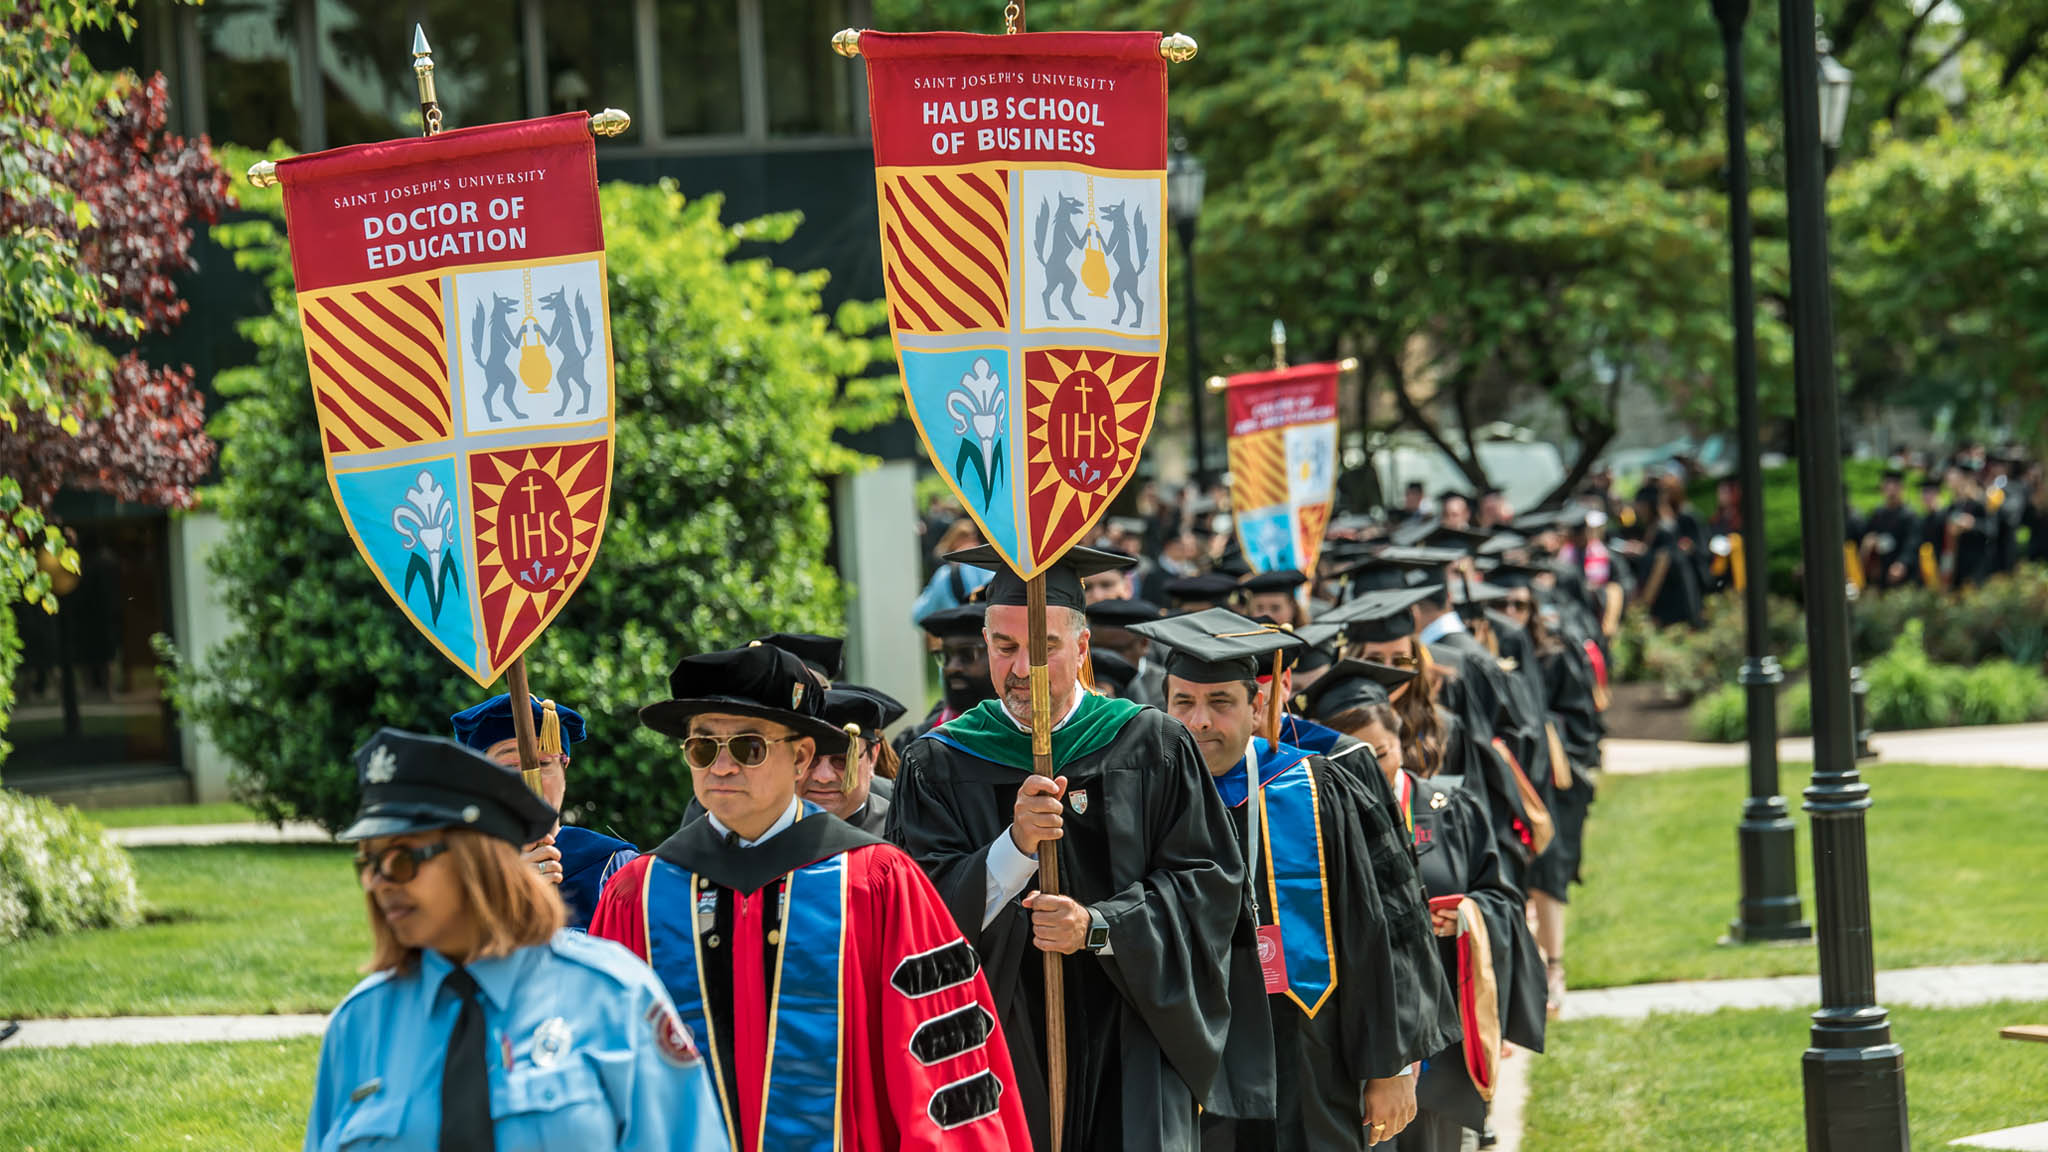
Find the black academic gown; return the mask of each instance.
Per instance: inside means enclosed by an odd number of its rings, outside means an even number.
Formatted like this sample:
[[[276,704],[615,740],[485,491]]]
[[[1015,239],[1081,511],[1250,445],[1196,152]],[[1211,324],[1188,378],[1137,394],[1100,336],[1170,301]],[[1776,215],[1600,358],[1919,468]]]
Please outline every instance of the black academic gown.
[[[1543,961],[1527,925],[1523,893],[1506,878],[1485,811],[1473,793],[1408,774],[1419,870],[1429,896],[1464,895],[1477,904],[1488,933],[1501,1036],[1518,1046],[1540,1052],[1544,1045],[1547,986]],[[1461,1048],[1453,1046],[1432,1056],[1417,1085],[1418,1119],[1395,1143],[1400,1152],[1457,1152],[1457,1128],[1481,1129],[1489,1107],[1470,1075]],[[1455,936],[1437,940],[1442,968],[1453,985],[1458,978],[1458,948]]]
[[[1524,883],[1529,890],[1542,892],[1562,902],[1568,901],[1569,885],[1580,882],[1583,857],[1584,827],[1596,794],[1596,777],[1601,761],[1600,741],[1605,737],[1604,723],[1594,699],[1594,674],[1589,660],[1583,650],[1561,645],[1537,658],[1548,693],[1548,710],[1566,760],[1568,786],[1560,789],[1553,784],[1548,801],[1555,836],[1549,849],[1530,868]]]
[[[1364,1081],[1390,1078],[1458,1041],[1457,1004],[1439,963],[1423,889],[1399,814],[1368,793],[1356,776],[1320,755],[1304,758],[1316,786],[1315,834],[1320,832],[1329,928],[1327,943],[1335,959],[1336,981],[1325,1000],[1290,993],[1263,997],[1270,1009],[1278,1088],[1276,1121],[1237,1121],[1228,1141],[1209,1133],[1203,1148],[1295,1152],[1368,1148],[1369,1131],[1363,1124]],[[1276,923],[1275,895],[1263,865],[1256,887],[1261,925]],[[1271,837],[1301,823],[1302,813],[1280,811],[1269,794],[1267,806]],[[1240,845],[1248,832],[1249,796],[1239,795],[1230,815]],[[1297,755],[1261,767],[1268,780],[1304,759]]]
[[[1864,524],[1865,539],[1875,536],[1872,568],[1864,574],[1868,587],[1880,589],[1896,586],[1889,576],[1892,564],[1904,565],[1905,571],[1896,585],[1917,583],[1919,532],[1918,520],[1911,510],[1903,505],[1896,507],[1881,505],[1870,513]]]
[[[1467,631],[1449,632],[1430,645],[1432,658],[1457,673],[1445,681],[1444,703],[1459,718],[1460,738],[1446,753],[1444,773],[1458,775],[1485,799],[1491,828],[1500,843],[1503,860],[1511,881],[1520,886],[1527,868],[1536,857],[1521,835],[1530,827],[1529,814],[1512,769],[1492,745],[1498,737],[1527,769],[1524,757],[1537,743],[1537,734],[1528,730],[1511,710],[1512,686],[1496,658]]]
[[[1058,768],[1068,781],[1065,833],[1058,846],[1061,892],[1102,913],[1110,925],[1112,955],[1076,954],[1063,958],[1068,1084],[1064,1148],[1181,1151],[1198,1144],[1197,1107],[1233,1119],[1273,1116],[1272,1049],[1245,880],[1246,867],[1226,812],[1188,730],[1162,712],[1144,708],[1131,717],[1106,747]],[[890,815],[890,837],[923,865],[985,967],[1038,1149],[1050,1148],[1046,1080],[1043,954],[1034,947],[1029,911],[1013,899],[984,927],[988,851],[998,836],[1007,836],[1024,770],[978,757],[932,736],[907,749]]]

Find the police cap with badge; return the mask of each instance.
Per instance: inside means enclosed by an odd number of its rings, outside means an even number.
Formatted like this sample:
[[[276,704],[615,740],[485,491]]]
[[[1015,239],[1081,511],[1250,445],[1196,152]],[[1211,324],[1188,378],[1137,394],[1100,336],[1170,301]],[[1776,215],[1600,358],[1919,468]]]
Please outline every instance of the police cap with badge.
[[[383,727],[353,754],[362,793],[356,820],[336,838],[344,842],[379,839],[444,828],[466,828],[519,846],[545,837],[556,824],[557,812],[528,788],[517,771],[502,767],[473,749],[448,739]]]

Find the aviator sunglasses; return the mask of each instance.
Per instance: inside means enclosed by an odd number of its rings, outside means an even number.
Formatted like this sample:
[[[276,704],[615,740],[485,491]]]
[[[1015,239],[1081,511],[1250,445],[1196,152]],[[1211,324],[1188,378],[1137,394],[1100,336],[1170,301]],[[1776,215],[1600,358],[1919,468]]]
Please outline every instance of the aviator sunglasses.
[[[448,843],[438,842],[415,848],[400,846],[389,847],[373,856],[359,852],[353,859],[359,878],[373,871],[389,883],[405,885],[417,876],[420,865],[448,851]]]
[[[764,762],[770,745],[795,741],[802,737],[790,736],[771,739],[757,734],[741,734],[728,737],[691,736],[680,742],[687,761],[695,769],[708,769],[716,762],[721,751],[727,752],[735,764],[743,768],[757,767]]]

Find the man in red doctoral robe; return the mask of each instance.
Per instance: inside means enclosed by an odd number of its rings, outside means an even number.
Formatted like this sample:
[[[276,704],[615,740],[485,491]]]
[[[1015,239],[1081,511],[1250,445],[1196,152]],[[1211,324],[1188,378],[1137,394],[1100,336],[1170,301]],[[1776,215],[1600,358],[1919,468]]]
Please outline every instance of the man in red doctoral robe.
[[[799,659],[771,645],[686,657],[671,674],[671,699],[642,709],[643,724],[680,741],[706,812],[612,878],[600,901],[589,932],[628,946],[655,968],[695,1036],[703,1037],[735,1152],[881,1152],[885,1149],[1005,1150],[1028,1146],[1030,1138],[1007,1047],[980,963],[922,870],[905,853],[799,799],[798,790],[815,755],[843,751],[847,735],[822,719],[825,685]]]

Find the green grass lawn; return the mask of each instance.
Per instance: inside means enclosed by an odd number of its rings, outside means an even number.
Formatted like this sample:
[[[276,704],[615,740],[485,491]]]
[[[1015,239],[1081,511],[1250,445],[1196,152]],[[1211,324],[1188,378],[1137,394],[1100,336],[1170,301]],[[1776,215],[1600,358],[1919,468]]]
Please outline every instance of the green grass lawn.
[[[317,1038],[223,1044],[158,1045],[0,1051],[0,1083],[5,1083],[8,1105],[0,1108],[0,1148],[10,1152],[187,1152],[192,1149],[281,1152],[301,1146],[320,1044]]]
[[[328,1012],[360,977],[356,970],[369,954],[369,930],[348,847],[321,845],[234,845],[139,849],[132,852],[149,913],[140,927],[27,940],[0,947],[0,1019],[15,1017]]]
[[[233,803],[149,806],[82,810],[84,816],[106,828],[203,825],[256,822],[259,818],[252,809]]]
[[[1585,886],[1574,889],[1567,951],[1569,984],[1585,988],[1661,981],[1805,974],[1817,972],[1814,946],[1717,946],[1736,910],[1739,886],[1735,831],[1746,789],[1744,768],[1718,768],[1603,779],[1587,832]],[[2048,772],[2003,768],[1952,768],[1877,763],[1863,769],[1875,802],[1867,818],[1875,953],[1880,969],[1966,962],[2048,961],[2048,904],[2039,897],[2039,877],[2048,874],[2048,837],[2041,836],[2041,813],[2048,810]],[[1806,766],[1787,764],[1782,776],[1797,825],[1799,889],[1812,919],[1811,841],[1797,792],[1808,776]]]
[[[1649,1152],[1708,1149],[1718,1152],[1777,1152],[1804,1147],[1801,1059],[1809,1035],[1805,1013],[1765,1010],[1631,1021],[1591,1020],[1552,1024],[1550,1055],[1532,1057],[1532,1089],[1521,1146],[1528,1152]],[[1894,1037],[1905,1049],[1909,1113],[1914,1147],[1939,1148],[1958,1137],[2048,1119],[2048,1104],[2038,1088],[2048,1081],[2048,1049],[1998,1038],[2000,1026],[2048,1020],[2048,1002],[1999,1004],[1965,1009],[1892,1009]]]

